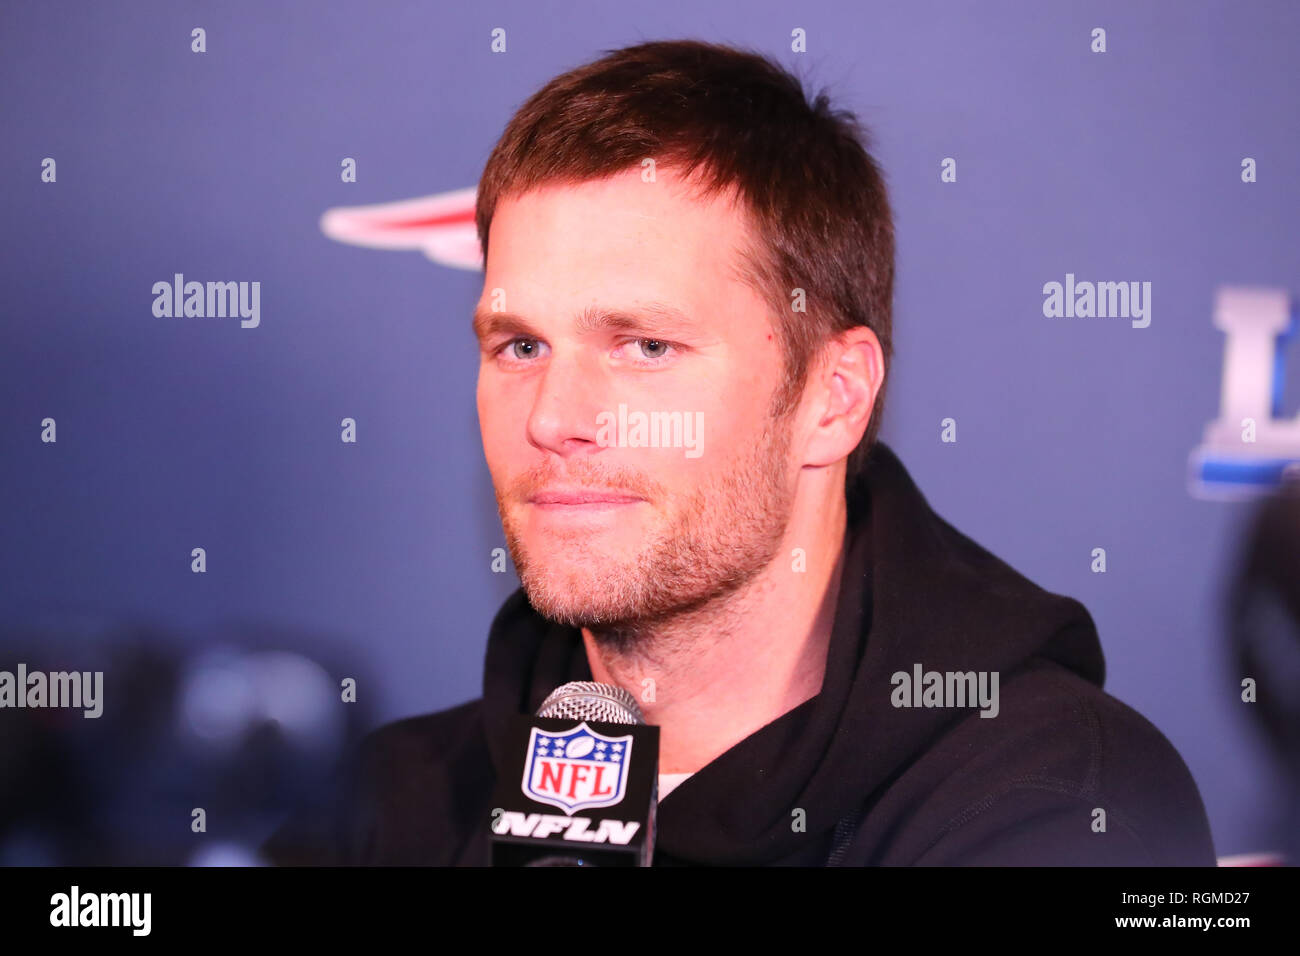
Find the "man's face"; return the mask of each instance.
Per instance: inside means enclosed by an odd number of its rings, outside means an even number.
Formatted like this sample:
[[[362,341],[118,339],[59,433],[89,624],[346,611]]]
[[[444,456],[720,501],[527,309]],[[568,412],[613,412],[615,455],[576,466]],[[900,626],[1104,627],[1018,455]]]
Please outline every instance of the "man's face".
[[[602,181],[547,187],[502,200],[494,211],[484,289],[474,322],[482,350],[477,399],[483,443],[509,548],[531,602],[542,615],[572,626],[632,633],[677,611],[696,608],[743,585],[770,562],[784,534],[799,468],[791,455],[790,420],[770,417],[784,364],[780,344],[760,296],[735,275],[741,247],[749,235],[741,212],[727,199],[700,200],[669,170],[659,169],[656,183],[643,182],[638,169]]]

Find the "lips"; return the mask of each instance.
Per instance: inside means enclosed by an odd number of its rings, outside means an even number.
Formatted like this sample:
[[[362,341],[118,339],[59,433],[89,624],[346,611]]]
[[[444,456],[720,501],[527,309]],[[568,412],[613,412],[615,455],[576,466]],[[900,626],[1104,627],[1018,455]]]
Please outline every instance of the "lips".
[[[534,494],[528,500],[530,504],[548,506],[571,506],[631,504],[643,500],[635,496],[611,490],[593,489],[553,489]]]

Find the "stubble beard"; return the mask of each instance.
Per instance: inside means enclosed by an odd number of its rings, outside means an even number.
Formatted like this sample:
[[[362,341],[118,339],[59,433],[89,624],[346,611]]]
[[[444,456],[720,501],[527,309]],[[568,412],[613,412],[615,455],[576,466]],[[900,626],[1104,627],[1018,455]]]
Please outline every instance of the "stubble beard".
[[[498,490],[497,498],[507,544],[530,603],[544,617],[567,626],[589,629],[597,642],[620,654],[645,649],[650,636],[671,620],[695,612],[736,592],[772,562],[785,532],[792,508],[793,489],[787,485],[788,422],[778,418],[750,452],[714,471],[673,514],[669,523],[658,522],[641,548],[630,558],[613,558],[586,548],[587,534],[578,532],[557,540],[564,558],[532,552],[524,546],[517,517],[527,493],[516,490],[509,507]],[[639,475],[599,475],[598,483],[644,495],[650,503],[637,508],[671,503],[658,485]],[[515,482],[514,490],[541,485],[540,475],[533,484]]]

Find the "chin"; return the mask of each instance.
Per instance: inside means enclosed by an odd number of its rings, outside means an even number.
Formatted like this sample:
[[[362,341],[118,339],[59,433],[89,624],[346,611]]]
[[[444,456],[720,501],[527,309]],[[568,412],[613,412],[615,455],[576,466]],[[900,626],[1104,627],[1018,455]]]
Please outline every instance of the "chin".
[[[558,560],[554,552],[549,552],[543,565],[523,570],[521,581],[531,604],[543,616],[560,623],[576,627],[587,627],[621,621],[629,612],[617,583],[622,577],[613,571],[614,565],[588,553],[585,560],[574,562]]]
[[[525,585],[529,600],[535,610],[545,618],[563,625],[578,628],[595,628],[609,625],[621,619],[623,614],[617,609],[602,607],[598,600],[586,600],[584,595],[572,591],[562,592],[548,588],[531,588]]]

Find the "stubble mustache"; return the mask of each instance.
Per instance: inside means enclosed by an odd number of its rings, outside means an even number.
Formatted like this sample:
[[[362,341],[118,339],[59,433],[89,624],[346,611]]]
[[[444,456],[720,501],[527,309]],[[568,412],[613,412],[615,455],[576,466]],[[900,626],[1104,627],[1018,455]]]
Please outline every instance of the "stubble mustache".
[[[615,469],[586,465],[571,465],[563,472],[548,463],[541,463],[521,473],[510,480],[504,494],[498,493],[498,502],[519,505],[528,503],[534,496],[545,490],[559,487],[577,490],[588,489],[614,492],[652,502],[662,500],[663,487],[643,474],[629,469]]]

